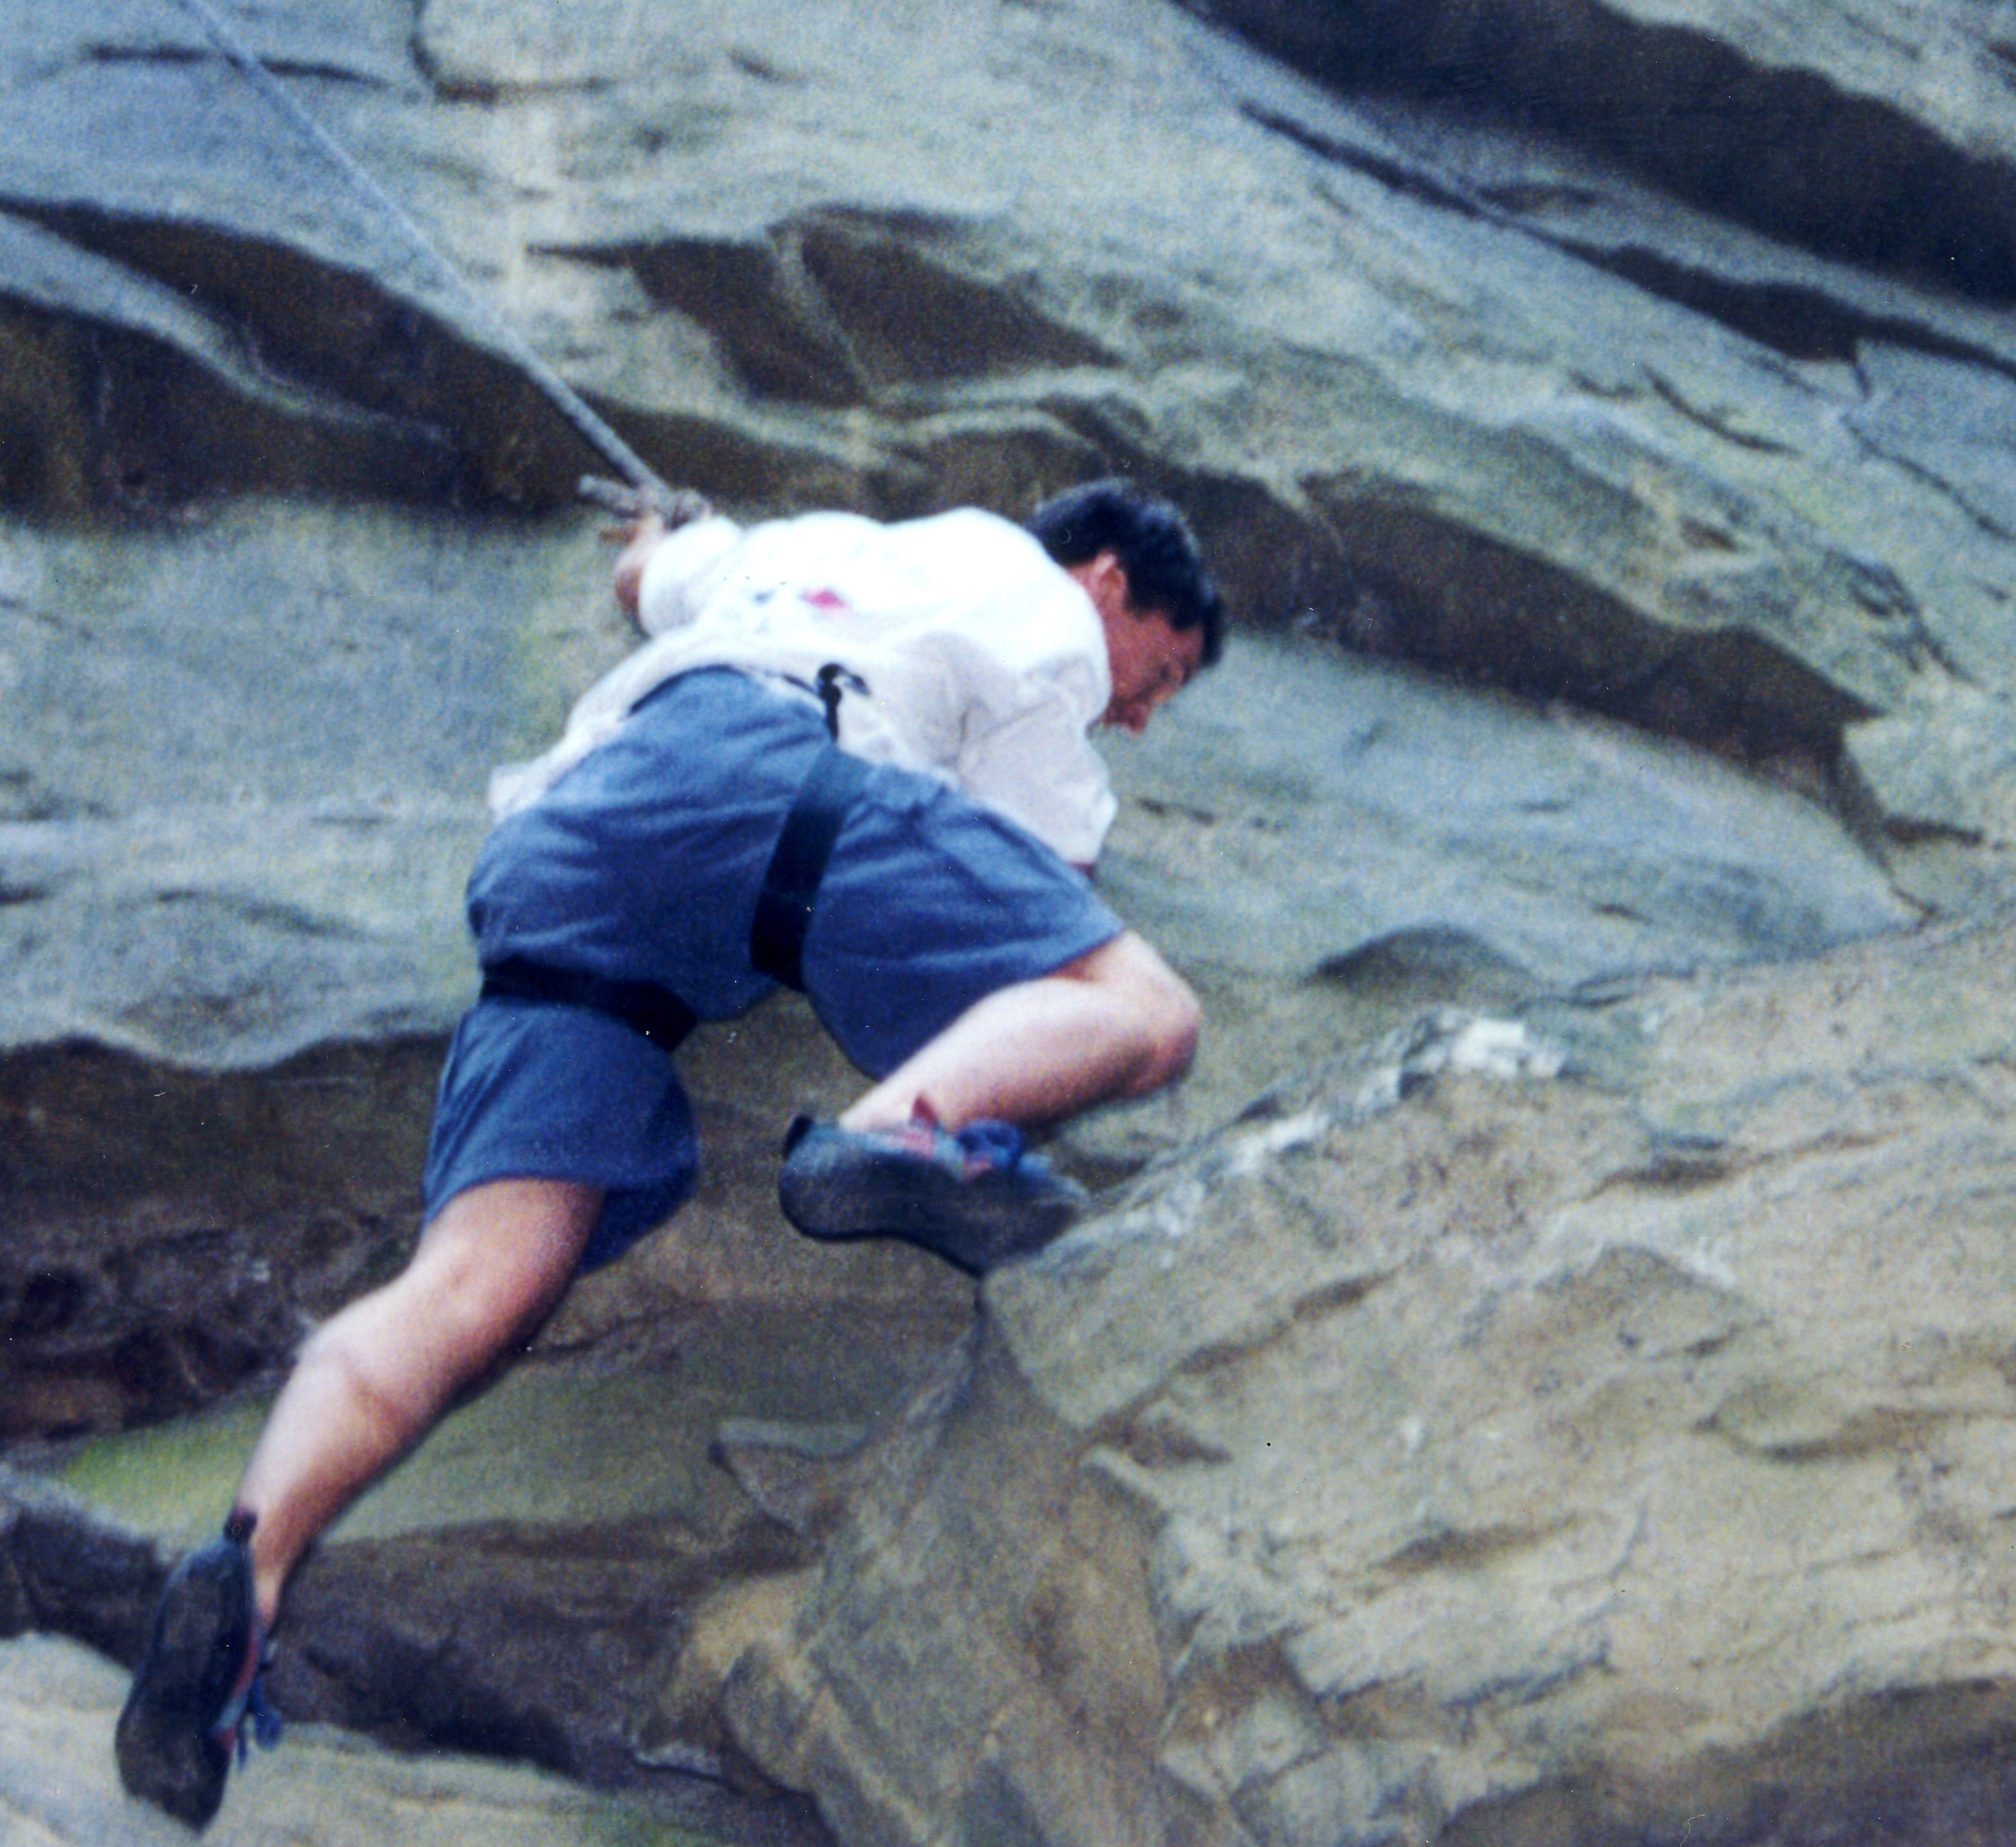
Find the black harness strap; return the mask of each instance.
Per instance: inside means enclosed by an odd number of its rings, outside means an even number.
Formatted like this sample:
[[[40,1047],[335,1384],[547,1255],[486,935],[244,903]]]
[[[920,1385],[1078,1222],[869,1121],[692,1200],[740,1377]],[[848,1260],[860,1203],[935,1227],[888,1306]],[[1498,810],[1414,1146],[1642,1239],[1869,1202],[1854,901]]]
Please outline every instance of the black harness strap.
[[[501,997],[589,1008],[615,1018],[669,1053],[676,1049],[697,1024],[695,1014],[670,991],[650,982],[617,981],[512,957],[484,970],[481,995],[484,999]]]
[[[751,927],[751,952],[754,967],[794,990],[803,988],[801,960],[805,940],[822,878],[846,816],[866,779],[870,765],[830,744],[815,761],[787,817],[763,880]]]
[[[840,832],[869,772],[868,764],[841,751],[835,742],[815,760],[789,812],[767,868],[752,920],[750,952],[753,967],[788,987],[803,991],[802,952],[818,891]],[[836,662],[819,668],[815,689],[823,707],[829,737],[838,739],[840,704],[844,689],[867,693],[866,683]]]

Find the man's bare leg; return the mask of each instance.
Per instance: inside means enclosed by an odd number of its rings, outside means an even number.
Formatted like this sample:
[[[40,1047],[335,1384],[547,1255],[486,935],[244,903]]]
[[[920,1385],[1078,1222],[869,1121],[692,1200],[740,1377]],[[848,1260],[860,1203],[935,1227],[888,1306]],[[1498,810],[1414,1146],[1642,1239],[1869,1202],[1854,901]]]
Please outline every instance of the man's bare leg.
[[[267,1420],[239,1489],[236,1506],[257,1516],[250,1545],[260,1618],[270,1631],[286,1579],[311,1543],[372,1482],[417,1442],[460,1393],[535,1330],[566,1292],[596,1219],[600,1191],[574,1183],[510,1179],[473,1188],[454,1198],[426,1228],[409,1266],[395,1280],[348,1305],[311,1336]]]
[[[898,1126],[909,1122],[920,1100],[949,1129],[990,1118],[1025,1125],[1056,1121],[1108,1100],[1147,1094],[1173,1081],[1189,1068],[1199,1030],[1200,1011],[1190,988],[1141,938],[1129,931],[1047,978],[1005,988],[977,1003],[841,1115],[841,1127],[858,1130]]]

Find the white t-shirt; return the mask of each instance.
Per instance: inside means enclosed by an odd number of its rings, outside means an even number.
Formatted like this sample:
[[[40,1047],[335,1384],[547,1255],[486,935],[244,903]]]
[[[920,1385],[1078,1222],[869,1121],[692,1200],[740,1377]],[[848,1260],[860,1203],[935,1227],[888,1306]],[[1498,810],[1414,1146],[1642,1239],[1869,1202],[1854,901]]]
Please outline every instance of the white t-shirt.
[[[636,702],[668,678],[705,666],[730,665],[808,687],[830,663],[852,676],[839,704],[839,743],[852,754],[931,774],[1011,818],[1072,864],[1092,864],[1116,810],[1107,769],[1086,735],[1111,698],[1104,631],[1089,596],[1027,531],[992,514],[968,509],[888,526],[848,513],[823,513],[745,528],[717,517],[680,528],[653,553],[641,581],[639,617],[651,639],[591,688],[576,704],[560,743],[534,763],[500,769],[491,783],[491,808],[499,819],[537,799],[566,769],[614,733]]]

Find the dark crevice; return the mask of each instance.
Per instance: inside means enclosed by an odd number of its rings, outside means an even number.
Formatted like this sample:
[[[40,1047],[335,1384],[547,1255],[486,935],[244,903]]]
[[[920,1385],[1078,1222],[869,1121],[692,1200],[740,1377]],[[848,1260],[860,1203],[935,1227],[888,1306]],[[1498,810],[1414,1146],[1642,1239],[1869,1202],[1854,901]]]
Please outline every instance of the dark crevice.
[[[1865,431],[1849,425],[1852,433],[1867,454],[1913,477],[1951,503],[1982,533],[2001,542],[2016,542],[2016,533],[1973,505],[1964,491],[1934,470],[1874,441]]]
[[[221,337],[214,351],[193,352],[143,327],[62,316],[0,301],[0,315],[23,329],[13,338],[34,345],[45,389],[67,399],[44,410],[38,437],[0,455],[0,499],[16,506],[167,507],[210,493],[264,487],[315,487],[437,504],[548,506],[566,503],[586,457],[574,433],[533,382],[446,319],[387,288],[360,251],[355,267],[340,267],[287,244],[238,236],[211,226],[0,201],[45,230],[165,288],[200,311]]]
[[[754,397],[776,401],[841,409],[860,405],[868,394],[856,359],[790,252],[765,239],[740,241],[668,238],[635,245],[534,247],[538,253],[628,270],[651,302],[684,315],[711,335],[724,362]]]
[[[2016,186],[2007,161],[1976,157],[1885,103],[1849,93],[1813,70],[1766,68],[1706,32],[1678,27],[1648,27],[1594,0],[1561,0],[1541,13],[1499,0],[1368,0],[1346,9],[1305,0],[1188,0],[1192,10],[1236,31],[1334,91],[1547,139],[1596,154],[1673,196],[1824,256],[1915,278],[1937,289],[2000,306],[2016,298]]]
[[[229,61],[207,46],[169,47],[100,42],[81,47],[81,56],[86,62],[104,66],[133,65],[180,67],[221,63],[230,69]],[[335,64],[263,58],[259,62],[275,78],[345,85],[365,88],[383,88],[379,81],[352,68]]]
[[[275,77],[355,85],[366,89],[383,87],[376,80],[359,72],[334,65],[298,63],[268,59],[264,61],[266,68]]]
[[[1753,767],[1803,762],[1826,781],[1838,763],[1844,729],[1874,714],[1870,707],[1770,643],[1744,630],[1681,631],[1658,621],[1554,564],[1420,507],[1365,495],[1356,484],[1311,481],[1305,484],[1346,556],[1359,562],[1358,603],[1375,607],[1379,617],[1338,637],[1346,646],[1409,662],[1456,681],[1543,701],[1559,700]],[[1890,610],[1891,645],[1910,660],[1930,659],[1936,653],[1909,604]]]
[[[1756,453],[1793,454],[1796,452],[1789,445],[1737,430],[1725,419],[1702,411],[1688,401],[1671,383],[1657,373],[1648,370],[1647,376],[1654,393],[1675,412],[1723,440]],[[1726,541],[1721,549],[1726,549]]]
[[[425,0],[412,0],[411,22],[407,33],[406,48],[412,67],[424,86],[432,93],[440,95],[443,74],[427,46],[424,29]]]
[[[826,213],[808,218],[789,232],[804,269],[873,383],[879,387],[947,383],[1031,371],[1111,365],[1114,355],[1077,329],[1047,315],[1013,285],[969,272],[920,244],[932,227],[913,214],[898,214],[885,221],[866,213]]]
[[[2016,380],[2016,362],[1998,353],[1900,318],[1870,314],[1813,288],[1793,284],[1737,283],[1635,247],[1613,250],[1535,231],[1532,234],[1656,296],[1684,307],[1795,360],[1854,363],[1865,343],[1879,343],[1980,368]]]
[[[1637,245],[1611,248],[1546,230],[1521,217],[1519,189],[1479,192],[1434,170],[1330,136],[1277,111],[1247,102],[1240,108],[1247,118],[1331,163],[1363,174],[1405,197],[1525,235],[1796,361],[1854,362],[1863,343],[1874,341],[1977,366],[2016,380],[2016,362],[1995,351],[1899,318],[1870,314],[1807,285],[1733,281]]]
[[[430,83],[431,93],[441,102],[451,104],[505,105],[564,95],[592,96],[607,93],[615,86],[607,77],[593,77],[542,83],[439,79]]]
[[[1547,1543],[1566,1529],[1569,1523],[1564,1521],[1532,1528],[1503,1523],[1471,1529],[1448,1528],[1424,1536],[1403,1546],[1380,1562],[1380,1569],[1392,1576],[1406,1578],[1446,1571],[1474,1571]]]
[[[430,1096],[442,1051],[438,1038],[406,1037],[376,1045],[324,1046],[264,1071],[216,1074],[190,1071],[75,1040],[0,1058],[0,1442],[146,1424],[205,1404],[285,1363],[307,1318],[323,1316],[405,1251],[420,1212],[415,1188]]]
[[[1169,477],[1143,457],[1141,477],[1188,507],[1237,607],[1258,628],[1285,628],[1355,654],[1401,662],[1456,684],[1580,711],[1707,751],[1733,765],[1813,792],[1835,790],[1846,729],[1877,714],[1874,707],[1750,626],[1694,628],[1659,619],[1550,560],[1472,528],[1443,510],[1372,486],[1358,475],[1301,481],[1309,509],[1291,513],[1256,485],[1203,475]],[[1914,671],[1935,664],[1957,679],[1968,678],[1930,632],[1910,595],[1881,566],[1839,558],[1830,592],[1867,611],[1874,639]],[[1434,980],[1446,957],[1409,943],[1404,957],[1364,969],[1325,966],[1325,978]],[[1700,552],[1733,556],[1741,542],[1733,533],[1689,520],[1683,527]],[[1103,455],[1125,453],[1110,432],[1087,432]]]
[[[94,510],[122,517],[156,518],[222,493],[255,490],[317,491],[433,501],[455,495],[468,468],[432,433],[333,404],[324,416],[244,390],[213,365],[152,335],[124,327],[0,303],[0,367],[25,359],[34,388],[8,405],[8,440],[0,448],[0,506],[59,517]]]
[[[604,75],[529,82],[454,77],[447,74],[428,49],[423,30],[423,5],[416,3],[406,50],[416,77],[433,97],[441,103],[488,106],[536,100],[553,96],[603,95],[616,88],[615,79]]]
[[[728,54],[729,63],[745,74],[764,83],[789,87],[801,87],[807,80],[790,73],[755,53],[743,49],[731,49]]]
[[[1861,341],[1873,336],[1875,327],[1868,317],[1809,288],[1787,284],[1736,283],[1640,247],[1607,251],[1562,239],[1562,247],[1650,293],[1695,312],[1793,360],[1854,363]]]
[[[1030,372],[1111,366],[1114,356],[1076,329],[1049,315],[1015,287],[967,271],[919,243],[928,243],[936,226],[916,217],[827,211],[779,225],[767,236],[748,239],[662,239],[642,244],[535,246],[541,253],[630,271],[653,303],[675,309],[704,329],[741,383],[756,398],[830,409],[850,409],[910,390]]]
[[[81,57],[88,62],[104,65],[130,64],[178,67],[195,66],[214,61],[214,55],[202,48],[158,47],[142,49],[127,45],[99,44],[81,47]]]
[[[1424,168],[1326,135],[1285,114],[1247,101],[1240,105],[1242,114],[1257,125],[1291,141],[1330,162],[1361,172],[1401,195],[1469,217],[1513,224],[1509,214],[1494,210],[1478,194]]]
[[[444,103],[483,106],[504,105],[556,96],[603,95],[616,88],[616,79],[600,74],[569,79],[525,82],[452,77],[446,74],[429,49],[425,38],[423,0],[415,0],[411,27],[406,39],[406,52],[418,79],[435,99]]]

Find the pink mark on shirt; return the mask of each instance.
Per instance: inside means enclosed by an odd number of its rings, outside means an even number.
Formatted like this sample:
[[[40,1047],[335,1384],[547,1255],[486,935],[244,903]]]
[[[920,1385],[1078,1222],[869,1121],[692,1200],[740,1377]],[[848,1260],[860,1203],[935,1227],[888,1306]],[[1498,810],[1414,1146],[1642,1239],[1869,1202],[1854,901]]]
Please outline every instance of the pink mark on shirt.
[[[830,588],[823,587],[801,592],[801,600],[809,607],[825,613],[833,613],[847,610],[851,607],[845,598]]]

